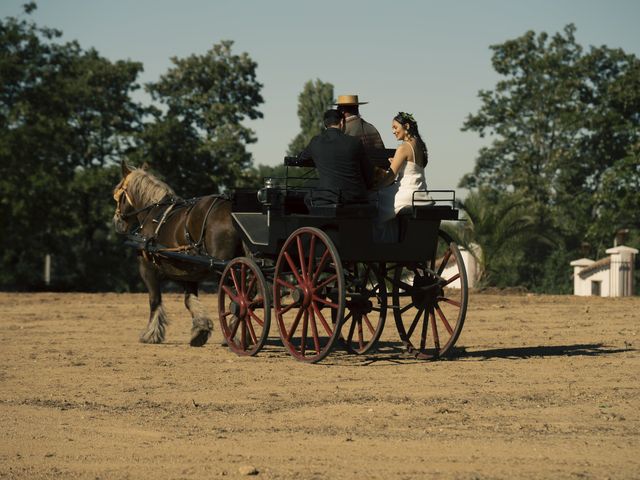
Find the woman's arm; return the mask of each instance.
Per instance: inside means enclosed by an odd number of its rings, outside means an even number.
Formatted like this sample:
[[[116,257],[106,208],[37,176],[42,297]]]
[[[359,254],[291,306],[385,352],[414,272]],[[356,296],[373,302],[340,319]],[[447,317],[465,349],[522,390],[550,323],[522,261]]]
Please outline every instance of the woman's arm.
[[[406,162],[408,158],[408,154],[406,145],[402,144],[397,148],[395,152],[394,157],[389,159],[390,165],[385,174],[377,178],[376,187],[381,188],[389,185],[394,182],[398,172],[402,166],[404,162]]]
[[[393,158],[389,159],[390,163],[390,171],[391,169],[396,176],[402,166],[409,158],[407,145],[401,143],[396,150]]]

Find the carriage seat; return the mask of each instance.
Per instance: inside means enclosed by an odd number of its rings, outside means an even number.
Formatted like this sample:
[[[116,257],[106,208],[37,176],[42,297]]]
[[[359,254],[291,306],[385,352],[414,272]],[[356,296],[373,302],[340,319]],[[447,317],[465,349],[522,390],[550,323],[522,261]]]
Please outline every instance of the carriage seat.
[[[311,215],[335,218],[374,218],[377,214],[377,209],[376,205],[368,203],[360,203],[356,204],[338,204],[312,205],[308,208]]]
[[[441,205],[431,204],[429,205],[423,205],[407,206],[398,212],[398,216],[404,216],[418,219],[435,220],[458,220],[458,210],[449,205]]]

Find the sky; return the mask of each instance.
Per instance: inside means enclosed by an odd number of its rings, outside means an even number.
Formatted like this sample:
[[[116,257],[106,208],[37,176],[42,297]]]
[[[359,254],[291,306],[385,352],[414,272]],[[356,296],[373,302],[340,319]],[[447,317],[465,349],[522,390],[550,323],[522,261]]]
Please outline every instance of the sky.
[[[128,59],[144,63],[140,84],[155,81],[173,65],[170,58],[202,55],[222,40],[234,40],[233,53],[246,52],[258,64],[257,75],[265,102],[259,107],[265,118],[248,122],[259,142],[249,146],[255,164],[280,165],[289,143],[299,131],[298,97],[306,81],[318,79],[334,84],[334,95],[356,94],[369,104],[361,106],[361,115],[378,128],[388,149],[398,145],[391,133],[391,120],[399,110],[413,113],[431,156],[426,172],[429,189],[454,189],[463,175],[473,169],[479,148],[489,142],[475,133],[460,131],[466,117],[480,109],[479,90],[492,90],[499,78],[491,66],[491,46],[522,35],[530,30],[555,34],[571,22],[577,27],[576,41],[584,47],[606,45],[640,56],[640,0],[460,0],[456,1],[414,0],[382,1],[228,0],[40,0],[32,18],[39,25],[62,29],[64,40],[77,40],[84,49],[95,48],[101,55],[115,61]],[[0,0],[0,17],[21,15],[25,0]]]

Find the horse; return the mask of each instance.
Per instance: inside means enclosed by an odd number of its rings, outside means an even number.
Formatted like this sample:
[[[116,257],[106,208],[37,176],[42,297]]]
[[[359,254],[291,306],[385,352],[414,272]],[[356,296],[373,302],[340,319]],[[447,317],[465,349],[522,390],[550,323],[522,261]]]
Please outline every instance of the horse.
[[[147,327],[141,333],[139,339],[141,343],[160,343],[164,341],[168,318],[162,304],[162,285],[165,280],[171,280],[184,287],[184,302],[192,317],[190,346],[203,346],[208,340],[213,330],[213,325],[198,297],[198,284],[213,274],[208,267],[161,255],[163,251],[181,252],[212,257],[218,260],[229,260],[243,253],[242,241],[233,226],[231,215],[231,201],[223,195],[212,195],[186,200],[177,196],[172,188],[149,172],[146,166],[131,169],[123,160],[122,165],[122,178],[112,191],[116,206],[113,220],[115,231],[121,234],[135,233],[137,237],[145,239],[145,246],[139,253],[138,260],[139,273],[148,291],[150,311]],[[151,244],[162,246],[152,251],[146,247]]]

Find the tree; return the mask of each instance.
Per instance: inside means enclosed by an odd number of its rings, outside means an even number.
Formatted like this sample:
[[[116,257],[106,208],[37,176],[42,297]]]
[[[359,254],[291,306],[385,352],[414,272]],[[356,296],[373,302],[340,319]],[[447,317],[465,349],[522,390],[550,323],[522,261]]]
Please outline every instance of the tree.
[[[492,47],[494,68],[502,77],[493,91],[480,91],[482,103],[479,111],[465,120],[463,130],[491,136],[493,140],[490,146],[481,149],[473,172],[464,176],[459,186],[469,188],[491,188],[505,195],[515,192],[530,202],[529,212],[534,216],[539,231],[544,231],[546,222],[561,234],[562,250],[568,258],[557,260],[557,250],[540,244],[527,252],[528,265],[518,282],[533,285],[551,285],[551,289],[564,289],[570,278],[558,280],[565,285],[555,285],[545,278],[545,261],[554,254],[557,263],[571,260],[585,240],[594,247],[592,253],[597,256],[611,242],[616,226],[611,224],[605,229],[590,228],[604,201],[601,197],[614,191],[603,185],[613,172],[623,170],[636,178],[638,173],[624,167],[630,149],[640,138],[640,61],[633,55],[625,54],[622,50],[603,47],[591,47],[587,53],[575,41],[573,25],[568,25],[563,32],[550,37],[545,33],[528,32],[523,36]]]
[[[147,90],[160,107],[152,110],[153,120],[147,124],[138,149],[132,153],[132,158],[140,162],[147,160],[179,194],[193,196],[213,193],[253,181],[250,175],[252,158],[245,146],[256,141],[253,131],[241,123],[245,120],[262,118],[262,113],[256,108],[264,101],[260,93],[262,86],[256,79],[257,64],[245,53],[238,55],[232,53],[233,41],[222,41],[203,55],[192,55],[184,59],[172,58],[174,66],[156,82],[147,84]]]
[[[92,239],[108,236],[110,215],[87,206],[93,202],[105,202],[113,185],[102,182],[93,182],[84,186],[86,202],[80,203],[75,195],[79,181],[94,176],[105,179],[101,174],[103,166],[119,157],[132,142],[133,133],[139,128],[140,107],[130,99],[130,93],[137,88],[136,79],[142,64],[127,61],[112,63],[93,50],[84,51],[77,42],[57,43],[62,32],[38,26],[24,18],[9,17],[0,21],[0,122],[0,215],[4,220],[0,225],[0,287],[13,289],[34,288],[41,284],[43,259],[46,253],[53,254],[57,280],[73,277],[78,281],[79,263],[78,251],[83,250],[82,256],[88,257],[104,247],[104,243],[95,244]],[[35,9],[35,3],[25,5],[27,15]],[[95,276],[95,271],[87,270],[87,278]],[[91,288],[91,283],[84,281],[82,287]],[[87,241],[78,242],[78,235]]]
[[[539,235],[534,217],[530,215],[527,200],[518,195],[494,191],[483,188],[470,192],[465,201],[459,201],[458,206],[464,213],[464,221],[456,226],[446,228],[459,245],[463,246],[476,258],[479,268],[479,280],[481,285],[502,287],[516,284],[519,278],[518,268],[524,261],[524,247],[528,242],[552,243],[548,235]]]
[[[594,202],[596,211],[594,220],[589,227],[588,233],[590,238],[603,238],[611,231],[612,227],[618,229],[635,229],[640,234],[640,142],[631,148],[628,156],[617,162],[602,174],[598,190],[595,195]],[[599,245],[599,250],[610,247],[610,245]]]
[[[310,80],[306,82],[302,91],[298,97],[298,115],[300,122],[300,131],[292,141],[288,148],[287,155],[294,156],[301,152],[307,145],[312,138],[323,130],[323,113],[330,108],[334,102],[334,88],[332,84],[323,82],[316,78],[315,82]]]

